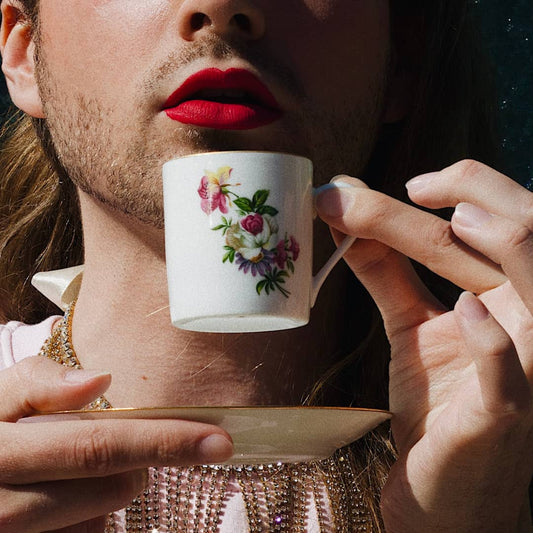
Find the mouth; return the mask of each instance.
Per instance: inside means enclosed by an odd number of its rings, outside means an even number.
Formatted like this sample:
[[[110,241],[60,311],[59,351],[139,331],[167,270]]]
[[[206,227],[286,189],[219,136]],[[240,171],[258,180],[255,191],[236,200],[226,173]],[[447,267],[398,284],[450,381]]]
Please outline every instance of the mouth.
[[[281,118],[283,113],[271,92],[255,75],[245,69],[231,69],[224,71],[214,68],[210,68],[198,72],[191,76],[168,98],[163,107],[166,114],[170,119],[185,124],[214,129],[239,130],[253,129],[267,125]]]

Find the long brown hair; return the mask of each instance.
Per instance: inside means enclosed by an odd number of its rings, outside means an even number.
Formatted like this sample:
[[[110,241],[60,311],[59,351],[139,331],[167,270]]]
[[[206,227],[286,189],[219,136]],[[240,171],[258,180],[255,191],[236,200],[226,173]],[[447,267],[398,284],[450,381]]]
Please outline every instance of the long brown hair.
[[[384,128],[367,172],[367,178],[374,186],[404,199],[403,182],[418,173],[439,169],[467,156],[494,166],[497,146],[494,130],[494,99],[489,89],[486,62],[479,48],[467,0],[391,0],[393,37],[400,50],[405,50],[409,59],[404,67],[414,72],[412,109],[405,120]],[[6,319],[37,322],[53,312],[53,307],[30,286],[30,279],[36,271],[64,268],[84,261],[80,216],[75,189],[57,161],[43,121],[35,121],[19,113],[10,120],[4,132],[4,142],[0,157],[0,313]],[[387,408],[388,346],[378,314],[370,299],[354,284],[353,290],[358,291],[358,298],[367,298],[367,305],[374,317],[370,322],[367,337],[321,379],[310,396],[319,404],[329,388],[347,391],[346,403],[354,405]],[[383,426],[352,445],[353,461],[361,474],[358,480],[372,515],[373,531],[380,531],[382,527],[379,515],[379,494],[389,469],[394,461],[394,450],[387,426]],[[454,288],[428,273],[424,273],[432,289],[444,300],[452,300]],[[37,0],[21,0],[27,9],[28,21],[37,27]],[[412,25],[409,35],[417,37],[405,43],[405,33],[395,30],[405,23]]]

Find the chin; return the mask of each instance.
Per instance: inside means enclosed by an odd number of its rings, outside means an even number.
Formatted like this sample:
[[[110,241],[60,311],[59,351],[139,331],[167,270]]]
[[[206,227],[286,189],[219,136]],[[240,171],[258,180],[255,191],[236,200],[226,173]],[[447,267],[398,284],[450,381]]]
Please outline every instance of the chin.
[[[203,152],[226,151],[237,151],[241,150],[283,152],[309,157],[309,151],[297,146],[294,140],[302,137],[302,133],[291,135],[281,126],[270,125],[252,130],[238,131],[188,127],[185,132],[184,146],[179,155],[185,155]]]

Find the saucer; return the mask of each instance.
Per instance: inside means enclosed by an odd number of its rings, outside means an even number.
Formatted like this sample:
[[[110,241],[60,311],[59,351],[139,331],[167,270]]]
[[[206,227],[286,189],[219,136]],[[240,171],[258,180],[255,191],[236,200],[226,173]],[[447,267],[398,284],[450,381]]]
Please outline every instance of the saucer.
[[[94,411],[65,411],[35,415],[34,421],[126,419],[180,419],[217,425],[227,431],[232,437],[234,444],[234,455],[224,464],[268,464],[280,462],[289,463],[318,460],[328,458],[338,449],[350,444],[392,416],[389,411],[357,408],[315,407],[224,407],[206,406],[202,407],[125,408],[116,408]]]

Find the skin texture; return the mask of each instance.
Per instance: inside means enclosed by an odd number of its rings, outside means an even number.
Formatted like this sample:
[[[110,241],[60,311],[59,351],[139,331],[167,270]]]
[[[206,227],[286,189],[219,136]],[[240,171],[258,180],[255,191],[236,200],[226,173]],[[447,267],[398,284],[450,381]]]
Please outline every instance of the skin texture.
[[[92,2],[78,0],[58,8],[55,2],[41,2],[42,52],[38,71],[44,104],[44,114],[49,118],[53,138],[62,161],[75,181],[82,189],[120,211],[132,214],[144,221],[162,227],[162,201],[159,181],[161,164],[173,157],[193,152],[231,149],[262,149],[292,152],[313,157],[317,171],[317,181],[327,181],[332,174],[347,169],[355,173],[362,169],[374,140],[383,106],[384,79],[388,60],[388,13],[385,2],[340,2],[292,1],[284,7],[291,16],[279,17],[279,8],[262,1],[257,8],[251,3],[206,2],[205,7],[214,20],[210,25],[197,31],[190,30],[191,15],[202,10],[202,3],[153,0],[139,5],[131,0]],[[249,69],[267,84],[284,111],[284,118],[271,126],[241,133],[196,128],[171,122],[161,109],[168,96],[192,74],[206,67]],[[226,22],[232,11],[241,8],[250,17],[250,29],[246,31]],[[340,140],[343,146],[339,153],[347,155],[333,165],[331,156]],[[333,57],[320,42],[328,42],[340,52]],[[347,72],[344,67],[350,61],[354,68]],[[65,45],[73,52],[65,58]],[[322,83],[325,75],[331,83]]]
[[[382,508],[389,531],[531,531],[531,524],[524,501],[533,466],[530,452],[533,418],[531,405],[533,309],[528,271],[518,268],[533,261],[531,230],[531,194],[508,178],[476,162],[464,161],[440,172],[412,180],[407,185],[412,201],[426,207],[456,207],[451,224],[367,188],[362,182],[345,177],[339,178],[355,187],[324,192],[316,203],[320,215],[338,231],[361,237],[344,258],[375,299],[383,315],[391,344],[390,387],[390,408],[394,413],[393,432],[400,454],[382,494]],[[453,311],[446,311],[417,278],[406,256],[421,262],[470,292],[463,293]]]
[[[142,472],[149,465],[206,462],[231,454],[228,438],[217,428],[177,421],[116,421],[87,425],[50,423],[45,429],[12,423],[35,410],[78,408],[105,390],[113,405],[201,403],[292,403],[314,379],[300,370],[317,366],[324,353],[333,353],[340,335],[342,275],[332,279],[307,328],[287,333],[248,335],[200,335],[173,330],[165,313],[152,313],[166,305],[159,172],[162,161],[180,154],[217,149],[280,149],[313,156],[319,184],[341,171],[356,175],[363,169],[382,120],[388,115],[389,41],[387,1],[291,0],[280,5],[272,1],[224,0],[179,1],[93,0],[42,0],[39,68],[27,27],[16,18],[16,1],[3,0],[2,64],[14,102],[29,114],[47,119],[61,159],[80,189],[86,248],[86,270],[74,321],[74,343],[84,367],[97,373],[66,381],[63,370],[46,361],[29,360],[0,375],[0,389],[7,395],[0,412],[0,500],[0,525],[3,531],[20,531],[28,508],[32,510],[32,531],[53,530],[96,518],[127,503],[144,483]],[[527,532],[528,520],[522,508],[533,467],[531,455],[533,418],[531,406],[533,300],[531,284],[533,212],[531,194],[493,170],[473,162],[464,162],[408,184],[412,201],[424,207],[456,207],[451,224],[375,191],[356,179],[343,177],[353,188],[324,191],[317,200],[318,213],[334,230],[359,237],[345,260],[373,296],[383,315],[391,344],[390,393],[394,435],[400,454],[381,497],[388,532]],[[281,121],[257,130],[230,133],[182,126],[167,119],[160,106],[185,78],[203,67],[248,67],[267,84],[286,112]],[[444,310],[418,279],[406,257],[414,258],[468,291],[451,311]],[[330,251],[323,234],[318,231],[319,255]],[[247,25],[236,24],[235,13],[246,15]],[[36,482],[40,490],[22,490]]]

